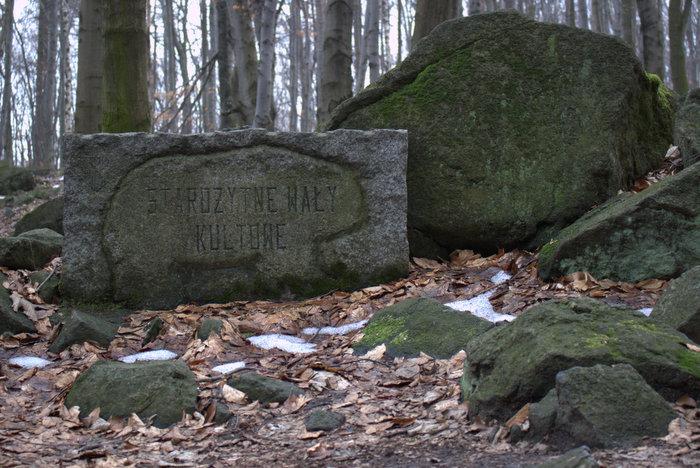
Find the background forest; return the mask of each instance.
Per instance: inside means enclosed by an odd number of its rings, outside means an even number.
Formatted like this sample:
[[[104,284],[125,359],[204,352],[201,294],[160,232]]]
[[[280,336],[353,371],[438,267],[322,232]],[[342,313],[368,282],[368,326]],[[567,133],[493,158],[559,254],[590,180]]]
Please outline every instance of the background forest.
[[[371,83],[402,60],[417,41],[442,19],[513,8],[540,21],[564,23],[620,37],[633,46],[648,70],[661,76],[680,95],[700,83],[700,10],[693,0],[474,0],[224,0],[151,0],[148,4],[149,55],[148,74],[148,106],[154,131],[188,133],[247,126],[296,131],[313,131],[339,101]],[[101,40],[89,40],[98,28],[100,0],[4,0],[1,40],[2,100],[0,119],[2,159],[13,164],[47,170],[60,168],[59,137],[68,132],[92,133],[100,130],[94,107],[99,105],[102,73],[90,73],[89,64],[101,62]],[[82,30],[81,61],[88,68],[78,81],[79,35]],[[342,73],[352,62],[351,76]]]

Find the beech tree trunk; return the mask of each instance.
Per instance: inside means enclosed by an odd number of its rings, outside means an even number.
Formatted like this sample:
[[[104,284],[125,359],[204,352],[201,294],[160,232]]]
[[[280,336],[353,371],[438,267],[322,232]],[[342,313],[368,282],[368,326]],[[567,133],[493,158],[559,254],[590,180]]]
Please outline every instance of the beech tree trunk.
[[[202,97],[202,128],[204,132],[210,132],[216,129],[215,106],[215,94],[213,74],[207,73],[204,77],[205,81],[203,85],[204,89]],[[202,66],[210,62],[213,56],[210,41],[209,19],[210,11],[206,0],[200,0],[200,7],[201,50]]]
[[[246,0],[233,0],[233,7],[230,11],[231,33],[234,61],[233,75],[231,83],[232,103],[232,125],[239,127],[253,124],[255,120],[258,64],[255,34],[252,22],[252,15]]]
[[[565,12],[566,22],[567,26],[576,27],[576,19],[575,4],[574,0],[566,0],[565,6],[566,8]],[[626,0],[621,0],[624,1]]]
[[[104,79],[102,106],[102,131],[114,133],[118,132],[151,131],[151,116],[148,95],[149,38],[147,24],[148,0],[115,0],[106,3],[105,9],[104,42],[105,46],[103,75]]]
[[[684,0],[682,5],[682,0],[670,0],[668,13],[669,29],[669,42],[671,79],[674,91],[681,95],[687,93],[689,87],[686,66],[686,54],[684,40],[692,4],[692,0]]]
[[[634,49],[636,41],[635,26],[636,8],[634,0],[621,0],[621,12],[620,16],[621,20],[622,39]]]
[[[415,10],[415,23],[414,30],[411,42],[414,46],[417,41],[426,36],[439,24],[445,21],[461,16],[462,12],[461,1],[457,0],[417,0]],[[469,14],[472,15],[483,11],[483,3],[479,0],[470,0],[469,5]],[[475,10],[477,2],[479,6],[479,11]]]
[[[230,22],[228,9],[226,0],[216,0],[216,6],[217,25],[218,35],[218,70],[219,92],[220,124],[220,129],[227,129],[234,128],[233,117],[233,104],[231,86],[231,57]]]
[[[325,23],[322,80],[320,90],[317,120],[318,125],[322,125],[329,117],[331,112],[338,104],[352,96],[352,34],[353,12],[351,0],[329,0],[325,13]]]
[[[166,106],[167,112],[163,115],[166,123],[164,130],[171,132],[176,129],[178,124],[176,116],[177,108],[177,64],[175,55],[176,51],[175,46],[176,41],[175,22],[173,7],[173,0],[161,0],[162,16],[164,29],[163,38],[163,43],[164,55],[163,59],[164,67],[164,85]]]
[[[364,88],[364,84],[366,72],[366,43],[363,32],[362,12],[362,4],[361,0],[354,0],[353,7],[353,34],[354,40],[355,58],[354,62],[355,66],[355,75],[354,86],[356,94]]]
[[[639,13],[643,45],[643,60],[645,68],[648,72],[656,74],[663,81],[665,76],[664,69],[664,56],[662,31],[659,12],[656,0],[637,0],[637,7]]]
[[[290,9],[290,15],[288,20],[289,32],[289,85],[288,85],[290,104],[290,108],[289,127],[290,131],[297,131],[299,119],[298,105],[299,91],[299,67],[302,63],[301,26],[300,0],[291,0]]]
[[[276,7],[276,0],[264,0],[261,20],[260,35],[260,61],[258,65],[258,77],[256,97],[255,116],[254,127],[259,128],[273,129],[274,123],[272,115],[272,98],[270,90],[272,85],[274,64],[275,25]]]
[[[578,0],[579,23],[579,27],[583,29],[588,29],[589,27],[587,0]]]
[[[379,0],[367,0],[367,10],[365,28],[365,33],[367,57],[367,61],[369,69],[370,83],[374,83],[379,78],[380,74],[379,47]]]
[[[102,100],[104,49],[103,40],[104,4],[103,0],[81,0],[80,9],[79,41],[78,56],[78,72],[76,96],[76,107],[74,129],[75,133],[96,133],[100,131],[102,115]]]
[[[59,42],[59,81],[58,112],[59,136],[62,136],[70,130],[69,113],[71,107],[72,89],[70,53],[70,27],[72,23],[72,17],[69,11],[66,0],[60,0],[60,19]]]
[[[312,78],[314,71],[314,62],[312,50],[312,23],[307,2],[302,2],[304,36],[303,55],[303,63],[301,67],[301,115],[300,120],[302,133],[312,131],[313,127],[314,107],[312,97]]]
[[[3,16],[2,27],[3,74],[3,82],[2,105],[0,116],[0,148],[2,151],[2,160],[13,166],[14,161],[11,116],[12,118],[12,57],[13,51],[14,11],[14,0],[6,0]]]

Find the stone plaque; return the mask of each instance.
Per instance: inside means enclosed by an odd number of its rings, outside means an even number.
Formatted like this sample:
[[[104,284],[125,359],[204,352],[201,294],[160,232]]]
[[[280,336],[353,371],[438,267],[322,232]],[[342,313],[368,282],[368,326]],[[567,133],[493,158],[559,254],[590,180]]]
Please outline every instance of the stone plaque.
[[[338,289],[352,289],[405,275],[408,267],[408,246],[406,238],[406,171],[407,137],[404,131],[383,130],[367,131],[342,130],[321,134],[273,133],[260,130],[241,130],[200,135],[140,134],[67,136],[64,140],[66,202],[64,225],[65,237],[63,278],[64,295],[75,301],[113,301],[136,307],[168,307],[187,302],[221,302],[241,299],[310,296]]]

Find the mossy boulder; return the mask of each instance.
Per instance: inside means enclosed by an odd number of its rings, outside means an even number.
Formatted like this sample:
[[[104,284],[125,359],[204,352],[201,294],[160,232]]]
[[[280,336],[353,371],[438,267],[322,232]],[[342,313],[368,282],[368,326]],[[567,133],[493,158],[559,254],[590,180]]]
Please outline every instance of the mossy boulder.
[[[416,357],[422,352],[436,358],[448,358],[466,347],[470,341],[492,327],[491,323],[467,312],[457,311],[446,306],[433,299],[420,298],[418,299],[408,299],[378,311],[370,320],[364,330],[362,339],[353,345],[355,354],[361,354],[381,344],[386,344],[386,354],[391,357]]]
[[[676,416],[670,405],[655,391],[633,367],[627,364],[620,364],[611,366],[599,365],[588,367],[576,367],[558,373],[556,377],[556,389],[558,406],[554,432],[554,437],[561,445],[570,446],[585,444],[591,447],[608,447],[631,446],[639,444],[644,437],[660,437],[668,434],[668,425]]]
[[[86,416],[95,408],[100,407],[100,417],[107,419],[111,417],[128,417],[133,413],[137,414],[143,421],[153,417],[153,424],[158,427],[166,427],[181,420],[183,413],[192,413],[195,409],[197,394],[197,387],[194,374],[183,361],[163,361],[141,362],[131,364],[109,361],[98,361],[78,377],[64,402],[67,407],[79,406],[81,416]]]
[[[578,271],[587,271],[597,278],[634,282],[651,278],[673,278],[700,263],[700,165],[694,165],[677,174],[667,178],[636,194],[622,194],[588,213],[559,233],[556,238],[542,247],[539,257],[539,275],[546,281]]]
[[[307,415],[304,420],[305,427],[307,431],[332,431],[342,426],[346,420],[345,416],[339,413],[326,410],[314,410]]]
[[[688,167],[700,160],[700,87],[690,91],[683,102],[677,115],[674,131],[674,141],[679,146],[683,160],[684,166]]]
[[[14,237],[8,237],[0,238],[0,265],[13,269],[21,269],[36,270],[41,268],[51,260],[61,254],[63,243],[63,236],[49,229],[39,229],[26,232]]]
[[[413,255],[433,256],[466,247],[482,251],[518,246],[535,247],[550,239],[552,235],[596,204],[607,200],[647,171],[659,165],[672,139],[673,102],[670,94],[657,77],[646,75],[633,50],[617,38],[557,24],[539,23],[514,12],[499,12],[461,18],[443,23],[417,44],[406,59],[376,82],[336,108],[325,128],[397,128],[409,130],[409,153],[407,173],[409,239]]]
[[[63,208],[64,206],[63,197],[59,197],[48,201],[40,205],[33,210],[22,217],[16,224],[14,232],[14,236],[33,230],[43,228],[50,229],[58,233],[63,234]]]
[[[291,395],[302,395],[304,391],[292,383],[269,377],[264,376],[253,372],[247,372],[230,377],[228,383],[230,386],[244,392],[250,401],[259,401],[263,404],[274,403],[272,402],[281,403],[287,400]]]
[[[206,318],[202,320],[197,330],[197,338],[204,341],[204,340],[208,339],[211,334],[220,334],[223,326],[223,322],[219,319]]]
[[[6,332],[14,334],[21,333],[32,333],[37,331],[33,323],[28,317],[21,313],[14,311],[9,291],[1,285],[8,279],[5,275],[0,272],[0,335]]]
[[[0,162],[0,195],[10,195],[19,191],[31,191],[36,185],[32,172],[27,168],[12,166],[5,162]]]
[[[686,335],[696,343],[700,343],[700,265],[686,272],[678,278],[670,282],[666,289],[651,313],[651,317],[668,325]]]
[[[549,301],[532,307],[508,325],[492,329],[470,342],[466,350],[467,357],[462,382],[463,397],[469,402],[472,412],[486,418],[507,419],[526,403],[537,401],[553,388],[556,374],[571,367],[624,363],[632,365],[656,391],[666,398],[673,401],[685,393],[697,398],[700,394],[700,353],[692,351],[685,345],[690,341],[686,336],[666,325],[652,320],[633,310],[613,308],[600,301],[582,298],[563,301]]]
[[[108,348],[119,327],[119,323],[115,321],[110,321],[100,314],[92,313],[74,309],[62,320],[60,332],[54,341],[49,347],[49,351],[53,353],[59,353],[73,344],[79,344],[87,342],[93,342],[103,347]]]
[[[38,288],[37,293],[45,303],[52,303],[59,297],[60,289],[60,277],[58,273],[54,272],[50,272],[43,270],[42,270],[31,273],[29,277],[30,282],[34,284]]]

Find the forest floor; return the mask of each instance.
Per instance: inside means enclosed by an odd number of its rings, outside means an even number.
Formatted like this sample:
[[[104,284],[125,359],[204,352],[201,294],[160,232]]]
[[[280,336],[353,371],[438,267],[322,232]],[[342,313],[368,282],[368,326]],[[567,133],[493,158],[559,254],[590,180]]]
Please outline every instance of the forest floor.
[[[202,305],[183,305],[169,311],[138,311],[126,319],[108,350],[88,344],[75,345],[58,355],[50,355],[46,348],[57,330],[48,319],[59,307],[43,303],[28,280],[28,272],[1,270],[9,276],[9,287],[38,327],[38,334],[0,338],[0,466],[51,465],[267,466],[516,466],[542,463],[561,453],[542,444],[510,443],[500,425],[469,417],[469,406],[458,398],[464,352],[443,361],[424,356],[411,359],[387,359],[378,348],[362,356],[353,355],[350,347],[361,331],[340,335],[302,335],[305,327],[336,326],[369,318],[375,311],[409,297],[432,297],[442,302],[469,299],[491,289],[490,302],[498,312],[518,315],[534,303],[553,298],[588,296],[637,309],[653,307],[667,282],[655,279],[633,284],[597,280],[585,274],[576,274],[555,283],[544,283],[536,277],[536,254],[515,251],[484,257],[461,250],[444,262],[414,258],[409,278],[352,292],[336,292],[304,301],[260,301]],[[199,386],[198,413],[169,428],[160,430],[133,416],[128,420],[102,420],[94,413],[81,420],[76,409],[66,409],[62,401],[76,377],[98,359],[113,359],[153,348],[174,351],[196,374]],[[592,454],[603,466],[700,466],[700,410],[687,401],[676,406],[679,416],[667,438],[646,440],[640,447],[621,450],[596,450]],[[292,381],[307,390],[304,396],[266,407],[246,401],[226,384],[227,377],[212,370],[217,364],[243,360],[247,369]],[[245,339],[249,334],[274,333],[304,337],[316,346],[315,353],[299,354],[257,348]],[[303,419],[313,408],[326,408],[344,414],[348,422],[335,432],[306,432]],[[204,316],[224,320],[223,332],[203,342],[195,338],[195,329]],[[9,359],[20,355],[45,357],[52,362],[42,369],[24,369],[7,364]],[[156,316],[166,323],[157,339],[142,348],[146,325]],[[226,404],[233,415],[225,424],[214,424],[216,402]],[[493,284],[490,279],[501,269],[512,275],[505,283]],[[11,225],[18,217],[6,211],[2,215]],[[60,258],[46,268],[60,269]]]

